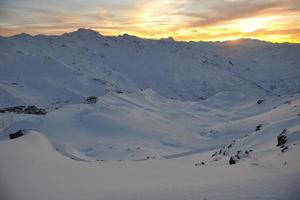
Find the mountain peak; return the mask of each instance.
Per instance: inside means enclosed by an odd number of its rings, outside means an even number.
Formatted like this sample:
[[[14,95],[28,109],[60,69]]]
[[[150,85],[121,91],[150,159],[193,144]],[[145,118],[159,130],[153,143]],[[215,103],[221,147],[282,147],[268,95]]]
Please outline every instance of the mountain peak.
[[[123,38],[127,40],[130,39],[134,40],[138,39],[142,39],[134,35],[130,35],[130,34],[125,33],[123,34],[118,36],[119,38]]]
[[[93,33],[100,34],[98,32],[91,29],[85,28],[80,28],[75,32],[84,33]]]
[[[176,40],[174,38],[170,36],[170,37],[165,38],[161,38],[160,41],[174,42]]]
[[[79,29],[73,32],[67,33],[65,34],[69,35],[84,36],[90,36],[88,37],[95,36],[103,36],[100,33],[94,30],[85,28],[79,28]]]
[[[20,38],[32,38],[33,36],[27,33],[22,33],[18,34],[11,37]]]

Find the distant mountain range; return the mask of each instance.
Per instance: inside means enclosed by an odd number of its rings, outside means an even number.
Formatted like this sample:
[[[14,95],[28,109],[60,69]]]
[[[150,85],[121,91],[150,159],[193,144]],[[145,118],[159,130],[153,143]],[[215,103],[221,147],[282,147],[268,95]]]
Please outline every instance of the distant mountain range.
[[[4,106],[24,104],[32,104],[48,106],[56,102],[70,102],[75,103],[82,102],[86,96],[101,95],[119,90],[131,92],[143,89],[150,88],[161,96],[172,99],[189,100],[197,101],[202,100],[224,91],[242,93],[256,98],[261,96],[272,95],[292,94],[300,91],[300,44],[275,44],[256,40],[242,39],[237,42],[178,42],[170,38],[158,40],[143,39],[126,34],[114,37],[102,35],[92,30],[86,29],[80,29],[76,31],[58,36],[46,36],[42,35],[32,36],[24,33],[14,36],[0,38],[0,105]]]

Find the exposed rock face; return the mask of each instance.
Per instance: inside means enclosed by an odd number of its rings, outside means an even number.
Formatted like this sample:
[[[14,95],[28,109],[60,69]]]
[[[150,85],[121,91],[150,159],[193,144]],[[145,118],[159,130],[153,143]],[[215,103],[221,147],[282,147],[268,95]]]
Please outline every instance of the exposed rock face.
[[[34,106],[20,106],[8,107],[2,108],[0,109],[0,113],[11,113],[24,114],[28,114],[43,115],[47,114],[46,110],[41,108],[39,108],[33,105]]]
[[[277,143],[278,141],[277,146],[281,146],[285,144],[287,142],[287,138],[285,134],[287,130],[288,129],[284,129],[281,134],[277,136]]]
[[[95,96],[90,96],[86,98],[85,103],[90,104],[95,104],[97,101],[97,97]]]
[[[263,99],[259,99],[258,101],[257,99],[257,104],[261,104],[265,101]]]
[[[230,157],[229,164],[231,165],[236,164],[236,159],[235,159],[232,157]]]
[[[118,94],[122,94],[125,93],[121,90],[116,90],[116,93]]]
[[[35,106],[28,106],[24,109],[24,113],[27,114],[32,114],[41,115],[45,115],[47,113],[44,109],[40,108],[38,108]]]
[[[9,139],[14,139],[20,137],[24,135],[23,130],[18,130],[17,132],[10,134],[9,135]]]
[[[258,126],[257,124],[255,131],[260,131],[262,126],[263,126],[263,124],[259,124]]]
[[[277,146],[280,146],[285,144],[287,140],[286,141],[286,136],[284,135],[279,135],[278,137],[277,135],[277,139],[278,143]]]
[[[288,146],[286,146],[282,148],[281,151],[283,154],[287,149],[288,151]]]
[[[196,163],[195,162],[195,166],[205,165],[205,162],[202,161],[200,164],[200,162]]]
[[[240,160],[244,158],[248,158],[249,157],[251,152],[252,152],[251,148],[250,150],[240,151],[242,150],[237,151],[236,155],[230,157],[229,164],[231,165],[235,164]]]
[[[23,113],[25,108],[25,106],[16,106],[14,107],[10,107],[2,108],[0,109],[0,113],[7,113],[12,112],[16,113],[20,114],[18,113]]]

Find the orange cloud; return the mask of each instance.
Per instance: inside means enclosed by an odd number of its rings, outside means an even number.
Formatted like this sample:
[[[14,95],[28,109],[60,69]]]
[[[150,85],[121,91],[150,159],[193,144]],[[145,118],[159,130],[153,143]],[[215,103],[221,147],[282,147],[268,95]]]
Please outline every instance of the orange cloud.
[[[71,7],[58,0],[53,0],[51,4],[41,7],[34,4],[38,0],[27,0],[34,3],[27,5],[12,4],[15,0],[4,0],[0,9],[0,35],[10,35],[22,32],[27,32],[33,34],[58,34],[75,30],[80,27],[91,28],[96,30],[105,35],[116,35],[124,33],[128,33],[147,38],[158,38],[171,36],[178,40],[203,40],[207,41],[224,40],[242,38],[252,38],[276,42],[300,42],[300,2],[296,0],[213,0],[209,1],[199,0],[129,0],[126,4],[121,1],[115,1],[101,0],[97,1],[91,0],[87,0],[84,4],[77,0]]]

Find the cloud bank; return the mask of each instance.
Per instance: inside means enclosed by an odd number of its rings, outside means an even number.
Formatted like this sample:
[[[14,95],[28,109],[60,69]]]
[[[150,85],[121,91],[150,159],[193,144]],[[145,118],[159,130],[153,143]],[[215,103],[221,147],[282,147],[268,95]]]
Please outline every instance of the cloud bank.
[[[171,36],[179,40],[224,40],[242,38],[253,38],[276,42],[300,42],[300,0],[209,0],[154,0],[150,1],[142,0],[87,0],[83,1],[79,0],[54,0],[50,1],[46,0],[0,0],[0,35],[11,35],[23,32],[34,34],[60,34],[64,32],[72,31],[80,27],[91,28],[100,32],[105,35],[115,35],[126,33],[148,38],[158,38]]]

